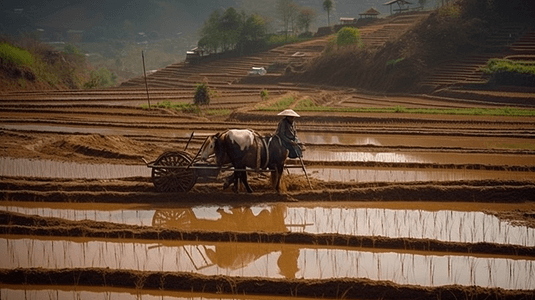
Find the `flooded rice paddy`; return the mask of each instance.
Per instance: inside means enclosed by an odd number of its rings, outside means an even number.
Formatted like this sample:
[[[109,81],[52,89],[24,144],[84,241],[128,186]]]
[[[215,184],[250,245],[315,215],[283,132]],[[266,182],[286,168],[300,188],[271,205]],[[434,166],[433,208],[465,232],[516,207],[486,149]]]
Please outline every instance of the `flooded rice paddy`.
[[[469,164],[523,166],[535,166],[535,155],[494,154],[472,153],[457,153],[425,152],[381,152],[357,151],[321,150],[310,147],[304,152],[304,159],[311,161],[342,162],[375,162],[398,163],[414,163],[437,164]]]
[[[360,146],[365,145],[389,147],[397,147],[395,146],[434,148],[440,145],[446,148],[513,149],[522,149],[535,150],[535,142],[533,137],[484,136],[426,135],[417,133],[400,136],[395,134],[384,134],[372,133],[368,134],[354,133],[333,133],[299,132],[299,140],[308,145],[347,145]],[[147,136],[147,128],[139,128],[118,125],[114,127],[107,126],[80,125],[36,124],[23,123],[0,124],[0,129],[23,131],[95,134],[134,136]],[[187,138],[191,135],[192,130],[161,128],[151,124],[150,135],[161,137]],[[199,135],[216,134],[214,130],[195,130]]]
[[[62,300],[84,299],[103,300],[130,300],[134,299],[139,300],[206,300],[210,299],[217,300],[269,300],[274,297],[252,295],[234,295],[203,293],[179,292],[161,290],[120,288],[108,287],[84,286],[79,285],[75,286],[42,286],[20,285],[4,285],[0,290],[0,299],[14,299],[37,300],[49,299]],[[305,300],[305,298],[295,297],[283,297],[277,296],[277,300]]]
[[[364,277],[374,280],[388,280],[401,284],[416,284],[426,286],[436,286],[453,284],[511,289],[535,289],[535,260],[500,257],[453,255],[445,253],[425,253],[395,252],[361,248],[333,248],[298,245],[253,243],[222,243],[167,241],[159,242],[138,240],[131,242],[116,240],[89,240],[81,238],[63,239],[17,238],[0,238],[0,264],[6,268],[28,268],[32,267],[53,268],[78,268],[93,267],[132,270],[199,273],[206,275],[217,275],[249,277],[322,279],[335,278],[357,278]]]
[[[390,182],[433,181],[475,180],[488,179],[500,179],[507,180],[514,179],[535,181],[535,172],[501,171],[460,169],[421,168],[417,169],[401,168],[371,168],[332,166],[315,167],[307,167],[310,177],[325,181],[358,182],[375,182],[379,181]],[[94,164],[85,164],[20,158],[0,157],[0,176],[20,176],[27,177],[104,179],[135,177],[149,177],[152,171],[144,165]],[[408,155],[393,153],[379,153],[347,152],[339,156],[351,156],[357,161],[372,162],[404,162],[423,161],[418,155]],[[310,150],[311,162],[316,158],[327,162],[329,157]],[[511,155],[511,162],[528,163],[529,158],[518,159]],[[299,168],[287,169],[291,174],[303,174],[303,170]],[[490,160],[499,163],[506,162],[504,157],[500,160]],[[332,152],[331,158],[337,159],[337,152]]]
[[[101,179],[120,178],[140,176],[150,176],[150,170],[146,166],[134,165],[98,164],[85,164],[66,162],[62,162],[47,160],[18,159],[6,157],[0,157],[0,176],[44,177],[47,178],[71,178],[75,179],[84,178]]]
[[[107,210],[103,209],[105,205],[92,206],[77,204],[61,204],[62,208],[46,206],[42,204],[21,204],[0,202],[0,210],[47,217],[55,217],[74,221],[83,220],[103,221],[121,224],[149,226],[185,230],[255,232],[302,232],[314,234],[337,234],[359,236],[378,236],[392,238],[410,238],[433,239],[449,242],[461,242],[474,243],[483,242],[529,246],[535,246],[535,229],[524,226],[516,226],[480,211],[447,208],[442,204],[428,205],[420,209],[361,207],[357,205],[343,204],[335,207],[331,205],[310,207],[303,205],[293,205],[279,204],[242,207],[220,206],[198,206],[190,208],[178,208],[122,207],[116,205]],[[488,204],[489,209],[500,206]]]
[[[310,177],[325,181],[354,182],[403,182],[426,181],[438,181],[442,182],[447,181],[478,180],[496,179],[497,180],[524,180],[535,181],[535,172],[493,171],[487,171],[463,169],[459,170],[443,169],[416,169],[404,168],[400,169],[388,168],[367,168],[345,167],[306,167]],[[302,169],[289,169],[290,174],[303,174]]]

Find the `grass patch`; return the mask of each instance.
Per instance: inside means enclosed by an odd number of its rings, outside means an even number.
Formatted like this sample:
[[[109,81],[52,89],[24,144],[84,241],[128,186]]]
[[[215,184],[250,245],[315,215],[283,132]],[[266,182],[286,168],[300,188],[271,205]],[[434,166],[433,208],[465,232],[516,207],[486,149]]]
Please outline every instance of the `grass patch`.
[[[5,43],[0,43],[0,58],[6,61],[11,62],[19,66],[32,66],[34,62],[34,58],[30,52],[26,50],[12,45],[4,42]]]
[[[489,76],[489,84],[523,86],[533,86],[535,79],[535,62],[529,61],[517,61],[505,59],[492,59],[487,62],[487,65],[479,69],[484,73]]]
[[[404,57],[400,57],[402,58],[394,59],[387,61],[386,66],[394,66],[399,63],[405,59]]]
[[[215,116],[225,116],[230,115],[232,111],[228,109],[205,109],[207,110],[203,110],[203,111],[206,115]]]
[[[455,115],[480,116],[506,116],[535,117],[535,109],[528,109],[511,107],[493,108],[454,108],[450,109],[442,108],[408,108],[403,106],[399,106],[382,108],[342,108],[326,106],[318,106],[310,99],[301,99],[293,107],[294,110],[300,112],[332,112],[355,113],[394,113],[417,114]],[[278,111],[286,109],[296,101],[293,97],[285,97],[276,102],[269,105],[257,105],[257,110],[264,111]]]
[[[214,108],[202,109],[197,105],[191,103],[177,102],[173,102],[166,100],[167,101],[158,102],[154,105],[151,105],[152,108],[160,108],[169,109],[185,113],[190,113],[199,115],[202,114],[212,116],[221,116],[230,115],[232,111],[228,109],[220,109]],[[143,104],[140,108],[148,109],[148,104]]]
[[[275,102],[268,104],[260,104],[256,106],[257,111],[258,110],[265,111],[272,111],[283,110],[287,108],[295,102],[295,98],[292,96],[288,96],[282,98]]]
[[[535,75],[535,62],[527,61],[516,61],[505,59],[490,59],[485,66],[480,68],[483,73],[491,75],[500,72],[527,74]]]

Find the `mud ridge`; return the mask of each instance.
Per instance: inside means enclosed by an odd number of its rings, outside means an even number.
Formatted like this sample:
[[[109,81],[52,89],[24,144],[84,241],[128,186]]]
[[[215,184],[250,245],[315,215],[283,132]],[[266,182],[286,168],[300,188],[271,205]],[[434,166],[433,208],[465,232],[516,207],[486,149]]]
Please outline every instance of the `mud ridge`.
[[[230,294],[252,295],[295,296],[321,298],[368,299],[438,299],[447,300],[470,299],[476,300],[491,299],[513,299],[518,300],[533,299],[533,291],[511,290],[496,288],[468,287],[453,285],[434,287],[425,287],[413,285],[402,285],[387,281],[376,281],[359,278],[304,280],[306,279],[274,279],[245,277],[211,276],[179,272],[145,272],[130,270],[118,270],[99,268],[50,269],[34,268],[12,270],[0,269],[0,282],[5,284],[54,285],[106,286],[145,289],[153,289]]]
[[[225,242],[259,243],[313,245],[371,248],[381,249],[444,252],[453,253],[504,255],[535,257],[535,247],[482,242],[476,243],[448,242],[431,239],[401,238],[388,238],[377,236],[355,236],[339,234],[315,234],[290,232],[284,233],[253,232],[249,233],[238,232],[186,231],[173,229],[111,223],[85,220],[81,221],[72,221],[51,217],[29,216],[17,213],[5,212],[0,212],[0,233],[8,235],[51,236],[68,237],[137,239],[150,240]]]
[[[199,204],[216,202],[233,204],[290,201],[427,201],[500,203],[519,203],[529,201],[535,201],[535,184],[516,186],[466,186],[461,184],[456,186],[430,185],[390,185],[377,187],[336,189],[327,189],[306,191],[306,186],[299,191],[288,192],[284,194],[278,194],[273,191],[264,190],[251,194],[237,194],[230,192],[222,192],[220,186],[197,184],[192,191],[185,193],[157,193],[153,187],[151,191],[144,192],[68,191],[39,191],[17,190],[0,190],[0,198],[11,201],[36,202],[74,202],[107,203],[193,203]]]
[[[530,172],[535,172],[535,166],[519,166],[499,165],[477,164],[449,164],[427,163],[422,163],[386,162],[362,161],[353,162],[341,161],[315,161],[303,160],[307,166],[343,166],[348,167],[371,168],[400,168],[423,169],[445,169],[468,170],[478,170],[501,171]]]
[[[300,124],[307,123],[319,123],[332,124],[341,123],[356,124],[360,123],[367,124],[380,124],[384,123],[407,124],[448,124],[452,125],[459,124],[484,124],[517,125],[533,125],[528,122],[518,121],[505,121],[478,119],[466,120],[468,119],[457,120],[439,119],[439,116],[435,119],[429,119],[414,117],[395,117],[391,114],[384,113],[384,117],[364,116],[361,114],[350,114],[343,116],[326,113],[310,113],[304,112],[299,121]],[[233,112],[230,116],[229,120],[241,122],[256,122],[260,121],[277,123],[279,119],[276,113],[268,114],[264,111],[257,111],[253,110],[247,111],[242,110]]]

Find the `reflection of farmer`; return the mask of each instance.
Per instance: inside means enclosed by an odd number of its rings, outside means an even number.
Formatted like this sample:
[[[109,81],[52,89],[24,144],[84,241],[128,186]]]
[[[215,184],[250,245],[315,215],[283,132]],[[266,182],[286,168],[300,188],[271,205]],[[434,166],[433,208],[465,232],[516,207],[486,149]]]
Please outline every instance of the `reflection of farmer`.
[[[300,270],[298,266],[298,260],[300,253],[299,247],[291,245],[284,245],[281,251],[281,254],[277,261],[277,264],[279,268],[279,273],[289,279],[295,279],[296,273]]]
[[[284,117],[279,123],[275,134],[281,138],[284,147],[289,150],[289,158],[293,158],[302,157],[302,151],[299,145],[299,141],[296,135],[296,128],[294,120],[295,117],[300,117],[296,112],[291,109],[287,109],[277,114]]]

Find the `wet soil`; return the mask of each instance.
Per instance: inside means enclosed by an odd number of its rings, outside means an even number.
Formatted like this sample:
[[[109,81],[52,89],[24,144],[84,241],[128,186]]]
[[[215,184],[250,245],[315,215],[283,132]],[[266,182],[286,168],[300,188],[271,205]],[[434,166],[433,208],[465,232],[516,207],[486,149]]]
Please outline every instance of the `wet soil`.
[[[526,117],[445,116],[390,114],[306,113],[298,121],[298,131],[311,151],[359,153],[355,159],[309,159],[305,151],[305,164],[312,170],[330,169],[366,170],[397,173],[391,177],[373,179],[373,172],[362,173],[353,182],[340,179],[327,180],[311,176],[311,189],[302,171],[283,176],[284,193],[276,193],[269,185],[269,177],[251,174],[250,179],[254,194],[222,192],[222,181],[199,180],[189,193],[162,193],[157,191],[148,176],[124,175],[101,179],[91,174],[81,174],[84,178],[44,178],[36,167],[38,161],[102,165],[145,167],[141,158],[151,161],[166,151],[182,150],[187,146],[193,157],[207,135],[230,128],[251,128],[262,133],[273,132],[279,119],[274,112],[256,111],[253,106],[261,100],[256,95],[263,85],[244,87],[234,86],[221,90],[210,107],[235,111],[229,118],[215,115],[194,115],[163,109],[144,110],[139,108],[144,90],[122,90],[3,94],[0,103],[0,156],[7,159],[26,159],[23,169],[36,168],[32,176],[0,176],[0,199],[6,203],[61,205],[67,203],[78,205],[154,205],[163,207],[203,205],[249,206],[255,204],[297,202],[312,206],[322,203],[375,203],[386,207],[417,207],[431,201],[455,206],[478,205],[480,210],[517,225],[535,229],[534,209],[535,195],[534,165],[529,161],[535,154],[535,121]],[[101,285],[220,293],[339,298],[476,299],[496,298],[511,299],[530,299],[533,291],[509,290],[480,287],[444,286],[431,288],[364,279],[323,280],[244,278],[161,272],[125,271],[92,268],[59,270],[23,268],[0,270],[1,284]],[[397,252],[409,251],[479,255],[526,257],[531,261],[535,255],[533,247],[505,244],[447,242],[431,239],[300,233],[208,231],[145,227],[92,221],[74,221],[0,212],[1,237],[80,237],[88,240],[101,239],[218,241],[238,241],[251,244],[274,243],[293,245],[325,245],[331,247],[365,247]],[[489,107],[497,104],[456,101],[418,96],[381,96],[360,94],[355,91],[279,85],[270,94],[298,93],[299,97],[312,95],[317,102],[352,107],[405,105],[409,107]],[[442,180],[400,180],[411,172],[426,172],[439,169],[443,173],[472,172],[486,175],[485,180],[460,180],[453,176]],[[176,102],[189,95],[186,89],[153,91],[162,99],[175,95]],[[408,161],[392,159],[379,153],[389,153],[397,157],[413,154]],[[508,204],[506,209],[492,209],[492,204]],[[192,130],[198,134],[188,141]],[[44,168],[56,168],[53,163]],[[371,154],[375,159],[364,159]]]
[[[206,292],[226,294],[244,294],[282,296],[292,295],[300,297],[323,298],[368,299],[438,299],[486,299],[490,298],[507,299],[532,299],[532,291],[519,291],[499,289],[489,289],[477,287],[464,287],[457,285],[453,285],[437,287],[428,287],[401,285],[386,281],[374,281],[366,279],[341,279],[313,280],[295,279],[291,280],[283,279],[267,279],[244,277],[230,278],[226,276],[208,276],[186,273],[168,272],[128,271],[94,268],[50,270],[51,269],[30,268],[12,270],[0,269],[0,282],[8,284],[18,284],[81,285],[123,287],[141,289],[181,290],[195,292]]]

